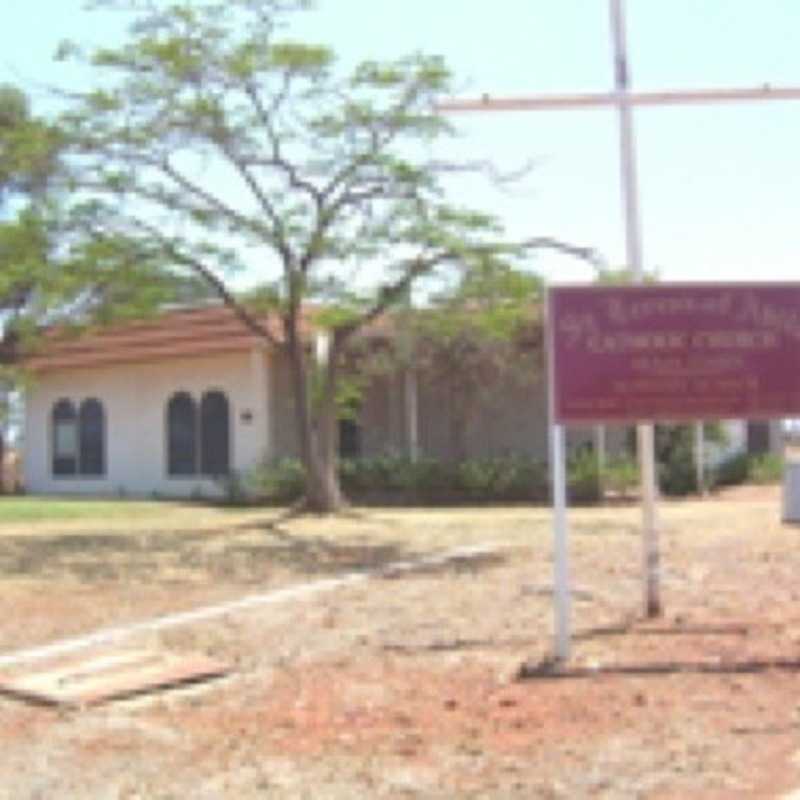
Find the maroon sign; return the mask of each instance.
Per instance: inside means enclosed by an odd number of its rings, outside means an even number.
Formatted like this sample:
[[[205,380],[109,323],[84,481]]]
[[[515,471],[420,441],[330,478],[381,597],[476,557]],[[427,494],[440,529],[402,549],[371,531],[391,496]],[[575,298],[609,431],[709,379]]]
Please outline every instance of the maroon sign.
[[[651,420],[754,418],[800,416],[800,284],[662,284],[624,287],[577,286],[550,288],[548,302],[548,332],[555,421],[576,423]]]

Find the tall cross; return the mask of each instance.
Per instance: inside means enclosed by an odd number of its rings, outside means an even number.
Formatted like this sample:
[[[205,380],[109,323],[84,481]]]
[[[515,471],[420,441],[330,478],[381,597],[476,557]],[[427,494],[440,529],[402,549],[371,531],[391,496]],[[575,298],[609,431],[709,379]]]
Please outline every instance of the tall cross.
[[[496,111],[547,111],[613,107],[617,109],[619,122],[620,171],[626,239],[626,259],[636,281],[643,281],[643,262],[634,130],[632,112],[633,106],[656,106],[774,100],[800,100],[800,87],[772,87],[768,84],[751,88],[736,88],[631,92],[627,53],[624,0],[609,0],[611,40],[614,57],[614,89],[610,92],[499,98],[483,97],[476,100],[451,100],[438,103],[437,110],[444,113]],[[661,614],[660,585],[660,555],[656,514],[656,479],[653,425],[637,425],[637,435],[642,491],[644,578],[644,607],[647,617]],[[554,474],[555,541],[556,657],[560,660],[568,659],[570,646],[570,602],[566,540],[565,490],[556,488],[557,478],[563,473],[564,433],[561,425],[551,425],[551,456]]]

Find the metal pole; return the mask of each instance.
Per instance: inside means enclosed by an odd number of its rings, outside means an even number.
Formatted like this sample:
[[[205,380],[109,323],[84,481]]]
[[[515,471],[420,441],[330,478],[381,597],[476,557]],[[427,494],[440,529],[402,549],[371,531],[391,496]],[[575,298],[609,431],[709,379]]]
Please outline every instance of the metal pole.
[[[605,499],[605,491],[606,487],[604,477],[607,459],[606,456],[606,427],[602,423],[594,427],[595,449],[597,460],[599,491],[599,495],[601,502]]]
[[[706,495],[705,478],[705,454],[704,431],[704,424],[701,420],[694,424],[694,451],[697,491],[699,495]]]
[[[637,283],[643,281],[643,263],[633,121],[629,97],[629,74],[626,45],[623,0],[610,0],[610,17],[614,56],[615,86],[620,125],[620,153],[622,188],[625,221],[627,262]],[[645,614],[650,618],[661,614],[660,586],[660,556],[656,515],[656,483],[654,429],[652,425],[641,424],[636,427],[641,480],[643,529],[644,593]]]
[[[551,479],[554,513],[554,563],[555,659],[559,662],[566,662],[570,658],[571,646],[571,598],[569,573],[567,516],[565,432],[563,424],[553,424],[551,415],[550,436],[550,449]]]
[[[419,458],[418,391],[417,373],[411,365],[406,368],[404,375],[404,390],[406,421],[407,453],[410,460],[415,463]]]
[[[554,332],[551,327],[552,320],[550,304],[551,294],[547,292],[545,308],[546,332],[549,450],[550,479],[553,509],[554,629],[554,658],[557,663],[567,663],[571,654],[571,592],[569,568],[567,504],[566,437],[564,425],[556,422],[555,372],[554,355]]]

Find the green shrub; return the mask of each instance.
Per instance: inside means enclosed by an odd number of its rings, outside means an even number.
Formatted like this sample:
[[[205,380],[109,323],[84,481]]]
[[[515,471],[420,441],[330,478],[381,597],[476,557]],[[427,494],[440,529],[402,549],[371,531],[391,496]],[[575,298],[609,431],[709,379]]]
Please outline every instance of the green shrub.
[[[718,465],[714,471],[713,483],[717,486],[737,485],[744,483],[748,480],[750,457],[745,453],[738,453],[727,458]]]
[[[568,494],[571,501],[576,502],[597,502],[600,498],[601,493],[600,470],[599,461],[595,452],[587,449],[583,449],[568,458],[567,473]]]
[[[547,464],[519,456],[472,459],[453,463],[425,457],[414,461],[404,456],[385,455],[380,457],[343,460],[340,464],[340,477],[344,494],[357,503],[442,504],[465,502],[547,502],[550,496],[549,476]],[[305,487],[305,474],[301,463],[295,459],[284,459],[277,462],[262,465],[244,474],[236,473],[224,482],[227,501],[233,503],[258,501],[282,504],[291,503],[302,497]],[[635,491],[640,477],[637,462],[629,458],[608,461],[601,474],[597,457],[591,450],[582,450],[570,456],[567,466],[568,493],[571,502],[592,503],[601,500],[601,486],[623,496]],[[771,483],[780,480],[783,460],[775,454],[752,456],[738,454],[726,460],[710,475],[714,486],[748,482]],[[674,433],[660,455],[668,459],[659,464],[660,488],[667,494],[686,494],[696,488],[692,452],[683,433]]]
[[[455,465],[455,476],[457,487],[475,499],[482,499],[490,497],[494,494],[494,488],[497,471],[497,464],[490,460],[483,460],[471,459]]]
[[[739,485],[748,482],[750,471],[750,463],[751,457],[746,453],[737,453],[727,458],[715,468],[713,482],[715,486]]]
[[[494,460],[493,491],[494,495],[501,499],[518,500],[546,500],[549,493],[549,479],[547,466],[541,462],[519,457],[508,457]]]
[[[655,439],[656,457],[658,464],[658,480],[661,491],[667,495],[684,495],[697,490],[697,477],[694,453],[695,443],[695,432],[694,425],[680,424],[662,424],[655,427]],[[724,446],[727,442],[727,435],[722,425],[717,422],[708,422],[703,424],[703,434],[705,442]],[[713,485],[713,480],[706,479],[707,485]]]
[[[249,471],[242,479],[245,493],[256,499],[278,503],[289,503],[298,500],[303,494],[305,490],[305,472],[301,463],[296,459],[283,459],[276,462],[261,465]]]
[[[633,458],[618,458],[606,463],[602,471],[602,479],[605,489],[624,497],[635,491],[639,484],[640,478],[638,464]]]
[[[655,431],[655,443],[660,491],[667,495],[685,495],[697,490],[697,479],[694,456],[694,432],[691,425],[657,425]]]
[[[356,502],[370,502],[435,504],[467,502],[547,502],[550,496],[549,474],[547,464],[520,456],[511,456],[448,462],[426,457],[413,461],[406,456],[385,455],[371,458],[341,460],[339,469],[344,494]],[[301,497],[305,487],[304,469],[297,459],[284,459],[274,463],[262,465],[243,476],[238,476],[230,486],[229,498],[239,500],[245,497],[273,503],[290,503]],[[590,503],[600,500],[601,476],[597,456],[590,450],[582,450],[570,456],[567,466],[568,491],[571,502]],[[608,463],[603,470],[603,481],[609,489],[624,495],[638,484],[638,466],[630,459],[618,459]]]
[[[228,474],[220,477],[216,480],[223,492],[223,502],[232,505],[242,505],[248,502],[249,497],[246,480],[246,476],[237,470],[233,470]]]
[[[356,496],[362,493],[384,493],[391,492],[414,493],[432,489],[441,490],[449,487],[454,481],[453,470],[450,466],[429,458],[423,458],[415,461],[403,456],[384,455],[379,457],[343,460],[340,464],[340,477],[345,494]]]
[[[456,469],[456,465],[432,458],[427,457],[415,462],[417,470],[417,491],[422,493],[421,500],[429,497],[433,499],[437,496],[443,496],[458,490],[458,481]]]
[[[499,502],[526,501],[542,501],[547,499],[549,491],[547,466],[540,462],[515,456],[486,459],[472,459],[454,465],[453,486],[456,491],[465,495],[469,499]]]
[[[748,464],[748,482],[756,484],[769,484],[778,482],[782,479],[783,471],[783,459],[780,455],[771,453],[750,456]]]
[[[746,483],[761,484],[767,484],[779,482],[782,477],[784,465],[782,455],[770,453],[750,455],[745,453],[738,453],[723,461],[716,469],[714,473],[714,485],[720,486],[737,485]]]
[[[414,461],[404,456],[385,455],[371,458],[341,460],[338,468],[344,494],[356,502],[427,503],[546,501],[549,492],[547,467],[540,462],[520,457],[504,457],[447,462],[425,457]],[[238,498],[247,497],[273,503],[287,503],[301,498],[305,485],[304,472],[299,460],[285,459],[278,462],[261,465],[244,476],[238,476],[228,495]],[[575,489],[581,499],[590,499],[593,494],[586,487],[596,485],[596,474],[579,463]]]

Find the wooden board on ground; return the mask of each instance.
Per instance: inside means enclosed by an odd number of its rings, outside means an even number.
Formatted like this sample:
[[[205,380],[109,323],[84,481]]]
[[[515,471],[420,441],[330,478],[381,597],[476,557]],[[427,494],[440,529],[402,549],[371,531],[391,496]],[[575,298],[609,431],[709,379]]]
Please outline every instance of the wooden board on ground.
[[[0,674],[0,693],[47,704],[77,707],[95,705],[151,691],[222,676],[230,670],[227,666],[204,655],[190,654],[175,654],[144,650],[119,649],[90,655],[67,662],[50,662],[25,671]]]

